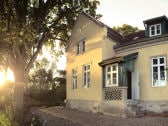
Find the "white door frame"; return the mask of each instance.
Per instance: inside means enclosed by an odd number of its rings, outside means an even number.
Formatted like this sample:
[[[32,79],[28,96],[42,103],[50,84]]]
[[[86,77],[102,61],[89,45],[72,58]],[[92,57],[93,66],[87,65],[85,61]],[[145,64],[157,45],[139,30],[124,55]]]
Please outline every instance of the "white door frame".
[[[139,100],[140,98],[140,93],[139,80],[139,71],[136,71],[132,72],[132,100]]]

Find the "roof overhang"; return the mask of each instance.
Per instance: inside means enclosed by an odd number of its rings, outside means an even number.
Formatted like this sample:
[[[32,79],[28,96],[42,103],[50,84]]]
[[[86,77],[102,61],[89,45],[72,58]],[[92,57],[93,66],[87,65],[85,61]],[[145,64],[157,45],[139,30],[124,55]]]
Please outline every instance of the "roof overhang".
[[[117,57],[114,57],[104,60],[99,63],[97,63],[101,66],[105,66],[106,65],[115,63],[123,61],[123,57],[121,56]]]
[[[146,20],[143,21],[144,24],[150,24],[157,23],[161,21],[166,21],[167,23],[168,20],[166,16],[164,15],[162,16],[153,18]]]
[[[124,56],[113,57],[102,61],[103,62],[97,63],[101,66],[103,66],[116,63],[122,62],[126,62],[130,60],[136,59],[138,55],[138,52],[134,52],[136,53],[132,53]]]

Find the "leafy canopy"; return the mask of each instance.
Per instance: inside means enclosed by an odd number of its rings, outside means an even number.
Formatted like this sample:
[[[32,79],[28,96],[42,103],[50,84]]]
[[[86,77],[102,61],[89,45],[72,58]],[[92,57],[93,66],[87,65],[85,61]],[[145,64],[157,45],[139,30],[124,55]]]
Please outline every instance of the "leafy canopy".
[[[62,46],[66,46],[70,36],[72,28],[76,20],[79,13],[84,10],[95,18],[99,18],[101,15],[96,14],[97,5],[99,4],[98,0],[91,0],[93,1],[85,0],[1,0],[0,3],[0,56],[3,61],[3,65],[9,66],[13,70],[15,75],[15,70],[20,70],[24,69],[25,74],[27,74],[36,58],[42,48],[43,44],[48,44],[54,46],[55,40],[60,40]]]
[[[121,25],[123,26],[116,26],[118,27],[114,26],[112,29],[114,30],[125,36],[126,35],[130,35],[128,34],[134,33],[139,31],[138,27],[134,27],[130,25],[126,24]]]

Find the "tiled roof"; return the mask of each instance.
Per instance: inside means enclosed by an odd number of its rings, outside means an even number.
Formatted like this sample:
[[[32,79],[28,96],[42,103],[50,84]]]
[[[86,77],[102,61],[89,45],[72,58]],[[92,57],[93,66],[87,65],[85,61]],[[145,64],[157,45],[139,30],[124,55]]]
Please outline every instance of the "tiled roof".
[[[120,43],[122,44],[131,42],[137,40],[142,39],[146,37],[145,34],[145,30],[140,30],[142,31],[137,32],[124,36],[124,43]]]
[[[121,43],[125,40],[123,39],[124,37],[123,36],[111,28],[109,27],[107,27],[107,35],[108,37],[116,40],[117,42]]]

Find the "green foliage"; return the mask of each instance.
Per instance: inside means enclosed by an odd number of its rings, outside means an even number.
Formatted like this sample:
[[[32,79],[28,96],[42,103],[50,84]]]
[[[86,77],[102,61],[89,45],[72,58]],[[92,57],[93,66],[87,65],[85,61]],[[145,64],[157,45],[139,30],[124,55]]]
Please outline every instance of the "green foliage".
[[[4,65],[7,69],[8,67],[14,72],[15,78],[15,83],[25,83],[25,76],[27,76],[33,64],[41,50],[43,45],[47,44],[53,46],[57,39],[60,41],[62,46],[65,47],[67,44],[74,24],[77,19],[79,13],[84,10],[88,13],[94,17],[98,18],[101,16],[96,14],[97,5],[99,4],[99,0],[94,0],[91,2],[88,0],[0,0],[0,42],[0,57],[1,59],[0,64]],[[23,101],[22,97],[17,97],[23,94],[19,86],[15,84],[15,98],[17,102],[18,100],[16,107],[21,108],[23,107]],[[23,85],[22,88],[23,91]]]
[[[120,26],[115,27],[115,25],[112,29],[116,31],[125,36],[126,35],[128,35],[132,33],[138,32],[140,30],[136,27],[134,27],[132,26],[127,24],[123,24],[120,28]]]
[[[58,84],[54,81],[53,77],[52,72],[51,70],[47,71],[45,69],[41,69],[36,71],[35,71],[33,75],[30,75],[32,76],[28,78],[29,84],[28,83],[28,88],[31,88],[32,90],[35,89],[42,89],[40,90],[45,89],[50,90],[54,84],[56,85]]]
[[[7,81],[6,81],[4,85],[0,87],[0,126],[42,126],[42,120],[41,120],[37,117],[29,112],[29,108],[25,107],[24,108],[23,110],[19,111],[15,111],[13,107],[14,106],[13,102],[14,92],[13,86],[14,88],[13,82]],[[24,114],[25,116],[23,116],[23,112]]]
[[[27,106],[47,106],[60,105],[64,104],[64,101],[66,97],[66,81],[65,77],[66,73],[65,71],[58,71],[57,76],[58,77],[54,77],[51,69],[48,70],[44,69],[39,69],[35,71],[34,70],[33,74],[29,75],[29,76],[27,80],[25,96],[25,101]]]
[[[5,107],[5,111],[1,110],[0,113],[0,126],[19,126],[19,125],[14,119],[14,112],[12,106],[13,105],[6,105]]]
[[[0,113],[0,126],[42,126],[44,122],[42,119],[37,116],[32,114],[29,112],[24,112],[24,117],[22,114],[22,117],[21,117],[16,120],[16,116],[14,115],[18,115],[22,113],[21,112],[15,113],[13,108],[12,105],[7,105],[9,106],[5,106],[5,110],[1,110]]]
[[[0,112],[0,125],[3,126],[11,126],[11,124],[10,120],[7,115],[8,114],[6,114],[2,112]]]
[[[65,47],[69,39],[72,28],[81,10],[84,10],[91,15],[96,18],[100,18],[102,16],[96,14],[97,5],[99,4],[99,0],[95,0],[91,2],[88,0],[42,0],[1,0],[0,3],[0,40],[1,38],[0,45],[0,56],[6,64],[8,66],[15,72],[21,65],[23,70],[27,74],[40,51],[43,45],[46,44],[54,46],[55,40],[61,41],[61,45]]]
[[[34,116],[31,121],[31,126],[44,126],[44,121],[40,118],[38,116]]]
[[[6,106],[13,104],[13,99],[14,93],[13,82],[7,81],[6,81],[3,86],[0,87],[0,110],[4,110],[5,109],[5,105]]]

